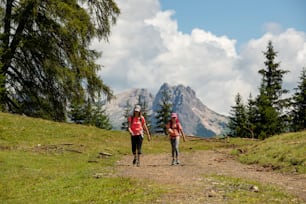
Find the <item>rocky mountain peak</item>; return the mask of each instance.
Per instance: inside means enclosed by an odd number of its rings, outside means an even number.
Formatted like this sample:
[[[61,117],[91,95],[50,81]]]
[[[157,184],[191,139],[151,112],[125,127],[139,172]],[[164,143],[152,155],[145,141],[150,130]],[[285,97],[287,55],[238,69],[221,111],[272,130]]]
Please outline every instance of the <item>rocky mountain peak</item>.
[[[177,112],[185,132],[188,134],[206,137],[210,137],[217,134],[222,134],[226,126],[227,118],[211,110],[201,102],[199,98],[197,98],[194,90],[188,86],[186,87],[182,85],[172,86],[168,84],[163,84],[157,94],[153,103],[153,112],[159,109],[159,105],[164,91],[168,92],[171,96],[171,100],[173,107],[173,112]]]
[[[155,113],[159,109],[162,96],[164,91],[168,92],[171,97],[171,101],[173,105],[173,112],[178,113],[180,121],[187,135],[193,135],[205,137],[209,137],[221,134],[225,130],[228,118],[215,112],[206,107],[196,95],[195,91],[191,87],[182,85],[172,86],[165,82],[160,88],[155,97],[146,89],[132,89],[118,94],[115,99],[106,105],[106,110],[109,116],[114,129],[119,129],[124,119],[123,115],[125,107],[128,101],[133,106],[138,103],[138,98],[141,97],[146,101],[150,113]],[[152,121],[154,121],[154,114],[152,114]]]

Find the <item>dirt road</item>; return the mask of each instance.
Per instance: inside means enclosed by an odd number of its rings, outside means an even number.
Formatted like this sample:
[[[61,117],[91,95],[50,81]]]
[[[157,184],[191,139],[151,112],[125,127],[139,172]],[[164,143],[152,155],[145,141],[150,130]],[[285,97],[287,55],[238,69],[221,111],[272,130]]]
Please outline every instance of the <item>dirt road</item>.
[[[306,175],[301,175],[283,174],[279,173],[253,165],[244,165],[235,160],[224,151],[216,151],[210,150],[208,151],[199,151],[181,154],[181,164],[176,166],[170,166],[171,159],[170,154],[155,154],[143,155],[140,167],[132,167],[132,155],[125,156],[122,160],[117,162],[117,171],[120,176],[136,178],[147,178],[159,183],[169,189],[171,193],[167,194],[157,202],[162,203],[225,203],[222,193],[216,191],[213,181],[203,175],[223,175],[238,178],[242,178],[259,182],[265,184],[270,184],[280,187],[284,191],[296,196],[303,202],[306,203]]]

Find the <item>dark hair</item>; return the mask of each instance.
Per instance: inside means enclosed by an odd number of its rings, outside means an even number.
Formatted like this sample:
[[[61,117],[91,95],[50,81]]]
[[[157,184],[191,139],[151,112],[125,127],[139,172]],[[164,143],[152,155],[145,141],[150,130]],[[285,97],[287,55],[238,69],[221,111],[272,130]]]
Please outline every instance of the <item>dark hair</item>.
[[[134,110],[133,112],[133,117],[137,117],[135,115],[136,112]],[[141,111],[138,112],[139,113],[139,117],[143,116],[142,115]]]

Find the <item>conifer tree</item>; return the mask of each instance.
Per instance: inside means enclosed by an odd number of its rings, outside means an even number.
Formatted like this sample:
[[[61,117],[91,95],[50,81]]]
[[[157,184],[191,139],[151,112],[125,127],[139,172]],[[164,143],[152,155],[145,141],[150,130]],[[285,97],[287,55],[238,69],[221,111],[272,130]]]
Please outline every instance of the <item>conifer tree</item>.
[[[101,54],[91,49],[90,45],[93,39],[108,39],[111,25],[115,23],[120,11],[116,4],[113,0],[86,1],[72,0],[68,1],[58,0],[44,1],[30,0],[9,0],[0,2],[0,81],[0,102],[2,110],[59,121],[65,121],[67,105],[81,103],[89,98],[91,102],[102,96],[106,96],[109,100],[112,96],[111,88],[106,86],[98,75],[101,66],[96,64],[96,60]]]
[[[295,88],[296,91],[293,97],[293,107],[292,114],[293,118],[292,125],[292,129],[295,131],[303,130],[306,129],[306,69],[305,66],[302,70],[300,78],[300,80],[296,89]]]
[[[252,94],[250,94],[248,100],[246,107],[246,115],[247,117],[246,128],[249,132],[251,138],[254,139],[256,137],[254,133],[256,125],[256,115],[257,111],[256,108],[256,104],[252,97]]]
[[[161,102],[160,100],[159,108],[156,112],[155,119],[156,119],[156,123],[155,132],[162,132],[165,134],[167,134],[166,127],[166,125],[170,118],[172,110],[172,107],[171,96],[169,92],[165,90],[163,90],[162,93]]]
[[[90,110],[90,115],[89,115],[91,119],[88,124],[102,129],[111,130],[112,128],[112,126],[110,122],[109,117],[106,112],[106,111],[103,106],[104,106],[104,103],[100,101],[96,103],[95,102],[95,107]]]
[[[139,105],[141,106],[142,112],[143,117],[145,118],[146,124],[149,130],[151,130],[152,127],[150,118],[151,118],[151,115],[149,113],[148,103],[145,97],[141,100],[140,101],[140,96],[139,99]]]
[[[272,105],[270,100],[269,99],[266,94],[264,94],[262,90],[260,94],[256,100],[257,111],[256,116],[257,116],[256,121],[256,126],[255,131],[256,137],[261,138],[259,139],[264,139],[273,135],[277,133],[281,132],[280,129],[279,124],[280,126],[279,116],[276,110]]]
[[[256,133],[260,138],[265,139],[265,138],[284,131],[282,128],[284,127],[284,121],[281,120],[284,115],[283,108],[285,108],[285,101],[287,100],[282,99],[282,94],[289,92],[282,88],[283,75],[289,72],[279,68],[280,64],[275,62],[275,58],[277,57],[277,52],[275,52],[271,41],[268,42],[267,50],[264,54],[266,58],[265,64],[265,68],[259,70],[259,74],[263,77],[262,78],[259,95],[256,100],[257,111],[257,116]]]
[[[243,104],[241,95],[238,93],[235,98],[235,106],[232,106],[232,109],[230,114],[228,128],[229,126],[230,132],[230,136],[235,137],[247,137],[249,134],[246,128],[247,124],[247,117],[245,107]]]
[[[70,107],[70,111],[68,112],[69,116],[69,117],[74,123],[95,126],[102,129],[108,129],[108,130],[112,129],[112,127],[110,123],[108,115],[107,116],[106,111],[103,107],[104,103],[102,101],[94,102],[90,102],[88,101],[81,104],[80,103],[76,104],[72,104]]]
[[[83,124],[85,120],[86,116],[86,113],[84,108],[84,104],[76,103],[72,103],[69,108],[70,110],[68,112],[68,116],[72,122],[76,123],[77,124]]]
[[[123,112],[124,121],[122,122],[121,129],[123,130],[127,130],[128,128],[128,119],[130,116],[133,108],[129,101],[127,101],[125,106],[124,107],[124,114]]]

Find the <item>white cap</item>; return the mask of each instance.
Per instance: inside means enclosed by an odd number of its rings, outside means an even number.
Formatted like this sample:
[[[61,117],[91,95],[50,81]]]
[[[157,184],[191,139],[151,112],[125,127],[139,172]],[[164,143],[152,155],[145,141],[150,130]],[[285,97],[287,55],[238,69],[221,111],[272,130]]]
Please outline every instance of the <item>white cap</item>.
[[[136,105],[134,109],[134,111],[139,112],[141,111],[141,106],[140,105]]]

